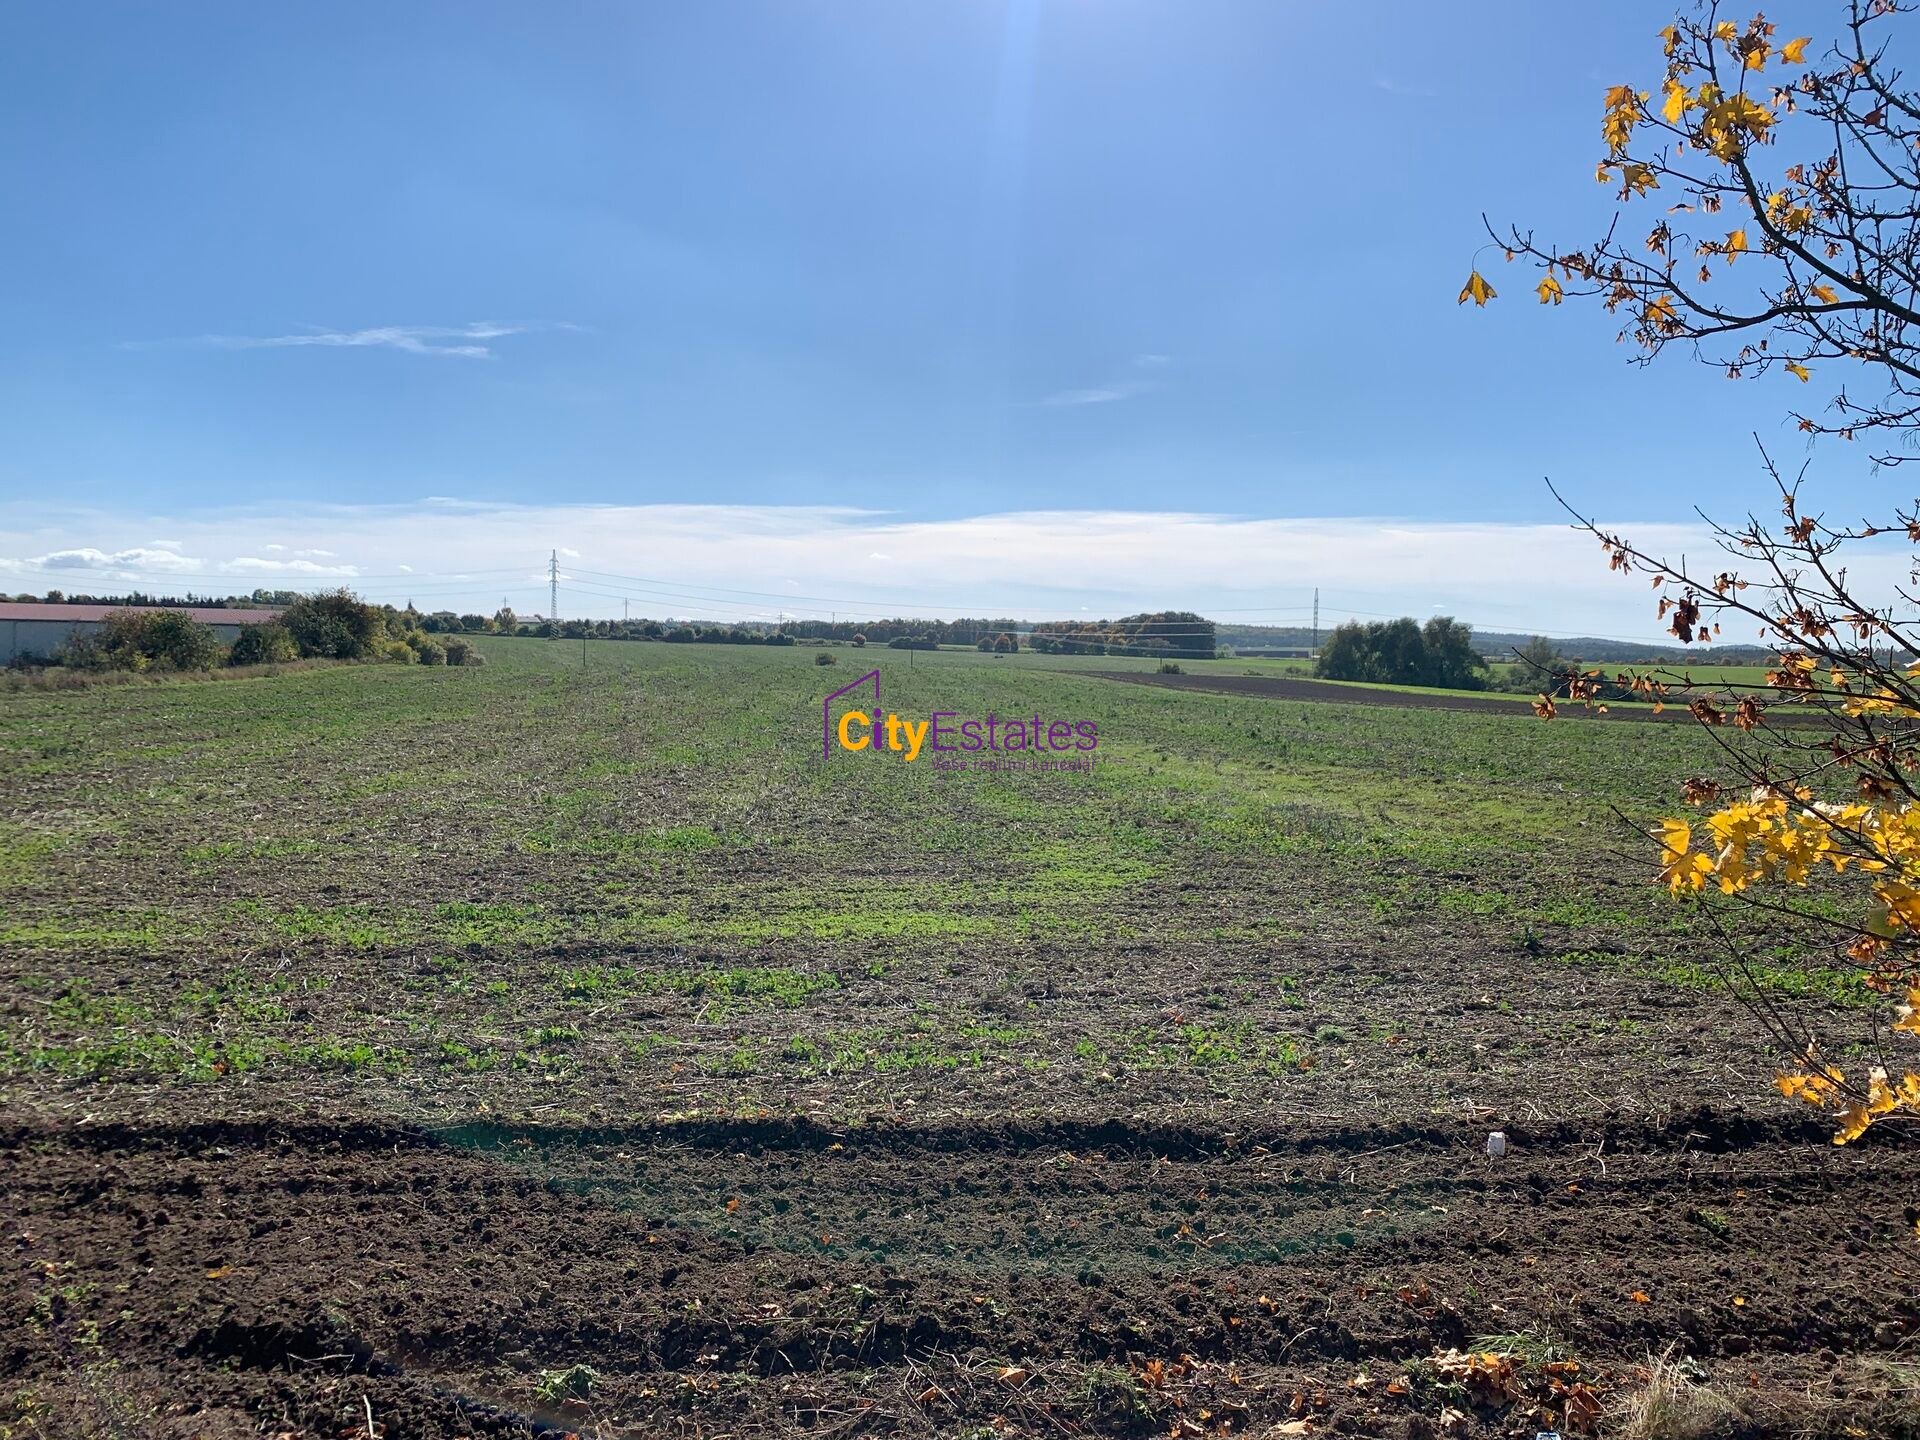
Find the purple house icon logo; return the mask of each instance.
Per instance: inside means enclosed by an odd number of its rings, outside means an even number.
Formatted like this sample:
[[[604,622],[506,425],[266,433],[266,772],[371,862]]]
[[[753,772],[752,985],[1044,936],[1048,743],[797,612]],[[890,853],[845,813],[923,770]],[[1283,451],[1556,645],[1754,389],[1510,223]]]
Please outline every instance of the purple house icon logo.
[[[827,696],[823,704],[823,760],[830,759],[833,751],[834,731],[832,712],[834,701],[872,682],[873,705],[876,712],[880,709],[880,673],[877,668]]]

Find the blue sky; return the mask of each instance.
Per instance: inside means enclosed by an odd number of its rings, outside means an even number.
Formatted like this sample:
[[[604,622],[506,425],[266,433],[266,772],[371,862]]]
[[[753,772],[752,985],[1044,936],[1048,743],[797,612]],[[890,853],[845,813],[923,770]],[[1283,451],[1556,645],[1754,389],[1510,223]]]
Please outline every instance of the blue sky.
[[[1391,516],[1426,522],[1533,524],[1556,520],[1542,475],[1622,521],[1681,522],[1692,502],[1727,510],[1757,495],[1748,431],[1802,453],[1784,418],[1788,380],[1736,386],[1674,358],[1634,369],[1602,313],[1537,307],[1522,272],[1480,256],[1503,298],[1483,313],[1454,304],[1488,213],[1584,239],[1609,208],[1593,177],[1601,88],[1624,76],[1651,80],[1670,4],[1349,5],[1177,0],[880,0],[864,4],[15,5],[0,13],[0,163],[10,180],[0,266],[10,283],[0,350],[0,495],[16,506],[9,535],[118,550],[149,544],[153,524],[233,507],[406,505],[436,495],[484,506],[844,506],[916,522],[1030,511],[1190,511],[1259,518]],[[669,557],[628,554],[607,569],[655,574]],[[473,558],[421,555],[414,569],[447,573]],[[53,522],[44,507],[80,503],[94,519]],[[1861,475],[1856,456],[1835,456],[1835,479]]]

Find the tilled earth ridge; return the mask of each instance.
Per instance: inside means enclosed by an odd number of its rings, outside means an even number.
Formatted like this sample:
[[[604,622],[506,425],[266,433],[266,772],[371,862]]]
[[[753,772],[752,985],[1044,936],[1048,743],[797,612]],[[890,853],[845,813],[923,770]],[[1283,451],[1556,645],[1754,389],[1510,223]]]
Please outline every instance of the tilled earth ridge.
[[[1740,1405],[1746,1435],[1919,1435],[1920,1255],[1908,1206],[1920,1190],[1920,1150],[1895,1138],[1836,1150],[1819,1124],[1701,1110],[1665,1124],[1513,1129],[1504,1159],[1484,1154],[1485,1128],[1448,1124],[1249,1132],[1105,1122],[835,1128],[781,1119],[631,1128],[497,1124],[436,1131],[351,1119],[136,1126],[22,1121],[0,1132],[11,1253],[0,1309],[0,1369],[36,1397],[11,1434],[453,1437],[567,1431],[588,1434],[1260,1433],[1305,1420],[1308,1433],[1409,1436],[1526,1434],[1569,1421],[1568,1384],[1616,1405],[1651,1356],[1670,1349]],[[1492,1342],[1524,1355],[1508,1395],[1449,1384],[1430,1357]]]

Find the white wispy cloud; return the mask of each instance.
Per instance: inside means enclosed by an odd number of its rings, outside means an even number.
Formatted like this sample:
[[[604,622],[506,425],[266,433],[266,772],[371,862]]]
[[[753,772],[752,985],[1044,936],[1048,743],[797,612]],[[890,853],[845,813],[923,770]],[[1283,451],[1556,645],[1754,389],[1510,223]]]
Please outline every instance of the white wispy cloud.
[[[1047,407],[1070,407],[1105,404],[1130,398],[1156,388],[1153,382],[1133,380],[1116,382],[1084,388],[1061,391],[1042,398],[1038,403]]]
[[[88,546],[56,550],[19,562],[24,568],[49,571],[134,572],[163,573],[195,570],[202,562],[168,548],[132,547],[109,552]]]
[[[1384,93],[1409,98],[1432,100],[1442,98],[1437,90],[1403,82],[1391,77],[1378,77],[1372,81],[1373,88]]]
[[[290,582],[355,579],[361,572],[353,565],[322,565],[303,559],[239,555],[222,561],[181,553],[178,547],[133,546],[112,550],[83,545],[48,550],[42,554],[0,558],[0,572],[21,575],[83,575],[92,580],[131,584],[184,577],[192,581],[225,577],[247,581],[248,589],[262,579],[282,578]],[[285,550],[285,546],[267,545],[260,547],[263,551]]]
[[[519,324],[476,322],[458,326],[408,325],[370,327],[356,330],[331,330],[318,327],[289,334],[262,336],[207,335],[160,343],[197,345],[225,349],[258,349],[304,347],[393,349],[412,354],[472,359],[493,359],[496,349],[486,342],[539,330],[574,330],[580,327],[563,323]],[[137,348],[144,342],[129,342]]]
[[[321,565],[309,560],[297,559],[269,559],[252,556],[239,556],[223,562],[218,568],[218,573],[252,577],[277,576],[292,578],[328,578],[343,579],[357,577],[360,573],[359,567],[351,565]]]
[[[299,589],[345,583],[374,599],[489,613],[505,597],[526,613],[546,610],[546,555],[562,545],[582,553],[561,579],[566,613],[618,617],[625,597],[633,614],[747,618],[757,615],[995,614],[1038,618],[1186,607],[1225,621],[1305,624],[1316,586],[1322,591],[1322,625],[1345,618],[1449,613],[1485,629],[1660,638],[1647,589],[1609,574],[1590,538],[1561,524],[1456,523],[1381,517],[1256,517],[1188,512],[1059,509],[924,520],[842,507],[703,505],[519,505],[441,500],[400,505],[270,506],[149,515],[59,509],[29,502],[0,503],[0,589],[80,589],[75,572],[99,581],[174,583],[208,591],[229,575],[237,593],[280,580]],[[1713,551],[1705,528],[1602,515],[1603,524],[1658,553],[1700,555]],[[1864,590],[1885,594],[1905,579],[1907,557],[1894,544],[1858,547],[1850,577]],[[291,532],[338,557],[327,565],[266,549]],[[179,552],[139,544],[153,532],[180,537]]]
[[[1104,382],[1093,386],[1064,390],[1045,396],[1038,402],[1041,406],[1057,408],[1107,404],[1137,396],[1162,387],[1160,380],[1135,376]],[[1131,357],[1130,366],[1136,370],[1157,372],[1172,364],[1172,356],[1154,352],[1140,352]]]

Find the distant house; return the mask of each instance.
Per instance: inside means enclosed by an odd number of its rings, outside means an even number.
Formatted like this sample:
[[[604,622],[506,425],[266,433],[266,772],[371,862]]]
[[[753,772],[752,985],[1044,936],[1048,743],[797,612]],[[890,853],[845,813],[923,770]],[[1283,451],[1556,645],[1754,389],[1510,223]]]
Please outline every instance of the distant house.
[[[26,602],[0,602],[0,664],[11,664],[20,659],[47,659],[75,636],[97,631],[105,617],[120,610],[146,611],[178,610],[211,627],[222,643],[231,644],[243,626],[276,620],[281,612],[274,609],[205,608],[170,606],[122,606]]]

